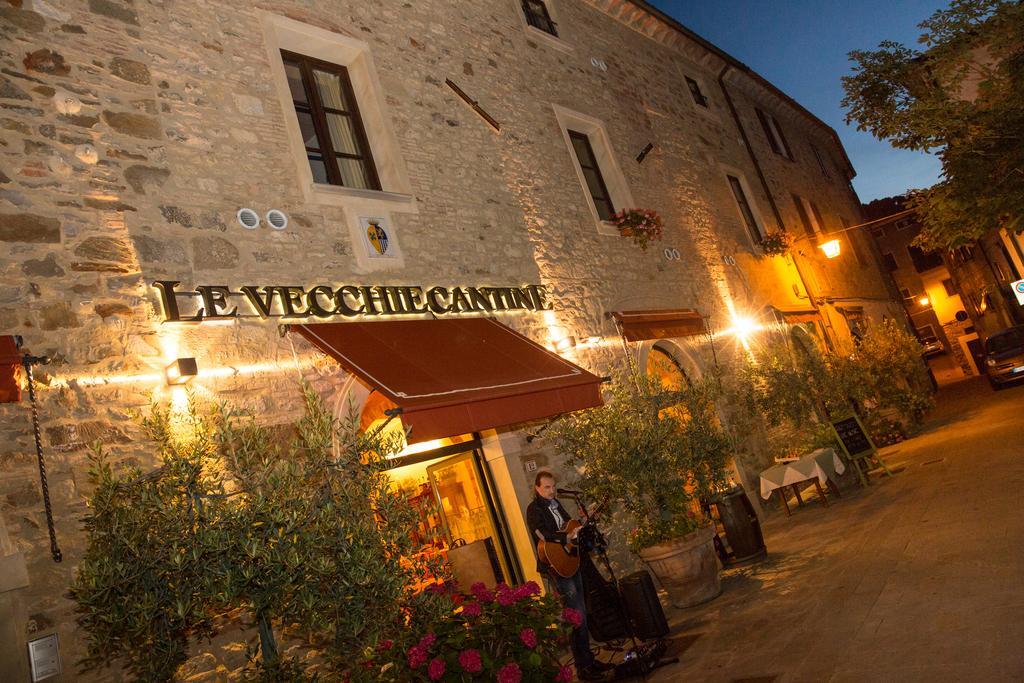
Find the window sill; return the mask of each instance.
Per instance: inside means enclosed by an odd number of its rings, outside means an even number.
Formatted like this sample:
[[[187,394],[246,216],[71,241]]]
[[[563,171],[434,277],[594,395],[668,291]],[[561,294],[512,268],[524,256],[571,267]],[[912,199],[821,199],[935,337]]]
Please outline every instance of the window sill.
[[[621,235],[619,230],[613,222],[604,220],[597,221],[597,232],[602,235],[620,237]]]
[[[312,201],[318,203],[339,206],[355,206],[372,207],[378,211],[392,211],[400,213],[418,213],[418,206],[414,195],[383,191],[353,188],[317,183],[312,183],[309,189]]]
[[[527,36],[535,38],[554,48],[566,53],[572,53],[575,51],[574,47],[558,37],[544,31],[533,26],[527,25],[526,28]]]

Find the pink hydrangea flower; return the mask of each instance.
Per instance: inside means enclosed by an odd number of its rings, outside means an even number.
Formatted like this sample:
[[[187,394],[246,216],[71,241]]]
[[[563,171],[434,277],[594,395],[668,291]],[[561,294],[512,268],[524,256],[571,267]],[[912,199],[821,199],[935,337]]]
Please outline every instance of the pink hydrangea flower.
[[[426,652],[431,647],[436,640],[436,638],[433,633],[429,633],[422,637],[417,646]]]
[[[577,628],[581,626],[583,622],[583,615],[575,609],[567,607],[563,609],[561,616],[562,620],[568,622],[575,628]]]
[[[479,673],[482,669],[482,661],[479,651],[472,649],[468,649],[461,652],[458,657],[459,664],[467,673],[474,674]]]
[[[426,650],[418,646],[414,646],[407,651],[407,658],[410,668],[414,669],[418,668],[427,662],[428,658]]]
[[[463,616],[472,618],[479,617],[482,612],[482,608],[479,602],[472,602],[466,603],[462,606],[462,612]]]
[[[513,605],[517,602],[517,595],[515,591],[504,585],[499,585],[497,592],[497,602],[502,606],[507,607]]]
[[[561,666],[559,671],[554,680],[558,683],[571,683],[573,676],[573,672],[571,667],[567,666]]]
[[[522,643],[528,648],[532,649],[537,646],[537,637],[535,631],[531,628],[523,628],[519,634],[519,637]]]
[[[519,666],[514,663],[509,663],[502,667],[497,674],[497,679],[498,683],[520,683],[522,676],[522,672]]]
[[[445,663],[443,659],[439,657],[435,657],[430,663],[428,667],[428,676],[433,682],[441,679],[445,672]]]

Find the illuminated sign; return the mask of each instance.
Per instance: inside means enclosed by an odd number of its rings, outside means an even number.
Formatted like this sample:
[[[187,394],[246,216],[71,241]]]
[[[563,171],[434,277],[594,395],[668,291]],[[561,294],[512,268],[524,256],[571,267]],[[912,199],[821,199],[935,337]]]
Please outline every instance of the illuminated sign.
[[[1013,291],[1016,296],[1017,300],[1020,305],[1024,306],[1024,279],[1012,283],[1010,285]]]
[[[380,317],[428,314],[437,315],[552,310],[544,285],[529,285],[517,287],[444,287],[396,286],[318,285],[307,288],[296,286],[267,286],[245,285],[235,291],[224,285],[200,285],[191,290],[179,290],[180,281],[162,280],[151,283],[159,292],[164,322],[196,322],[254,317],[265,319],[277,317],[286,319]]]

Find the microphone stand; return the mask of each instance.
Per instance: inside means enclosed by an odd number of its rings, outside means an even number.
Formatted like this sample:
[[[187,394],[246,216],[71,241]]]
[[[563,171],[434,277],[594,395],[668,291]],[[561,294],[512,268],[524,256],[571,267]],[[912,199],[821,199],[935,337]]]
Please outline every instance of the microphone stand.
[[[678,657],[666,660],[660,659],[667,646],[663,638],[659,638],[649,646],[643,645],[637,638],[634,626],[625,609],[620,588],[620,581],[612,566],[607,554],[607,540],[589,514],[579,492],[564,492],[572,497],[581,513],[587,518],[587,524],[593,528],[593,536],[592,548],[598,556],[609,577],[619,600],[618,607],[633,648],[626,653],[624,660],[616,666],[614,680],[625,680],[640,675],[645,681],[648,674],[661,667],[679,662]],[[638,673],[629,673],[629,669],[623,666],[637,660]],[[580,550],[591,551],[581,545]]]

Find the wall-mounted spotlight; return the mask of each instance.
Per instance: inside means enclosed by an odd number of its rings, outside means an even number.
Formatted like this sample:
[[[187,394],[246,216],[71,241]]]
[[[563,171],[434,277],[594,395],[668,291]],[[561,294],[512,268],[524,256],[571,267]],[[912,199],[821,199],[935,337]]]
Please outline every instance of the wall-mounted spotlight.
[[[923,295],[918,299],[918,303],[922,306],[928,306],[930,303],[930,299],[927,295]]]
[[[819,247],[827,258],[832,259],[838,257],[841,251],[841,243],[837,238],[823,243],[817,246]]]
[[[576,346],[576,339],[572,335],[553,342],[555,351],[560,353],[568,350]]]
[[[188,357],[186,358],[178,358],[165,368],[165,374],[169,385],[182,385],[187,383],[193,379],[198,373],[198,367],[195,357]]]

